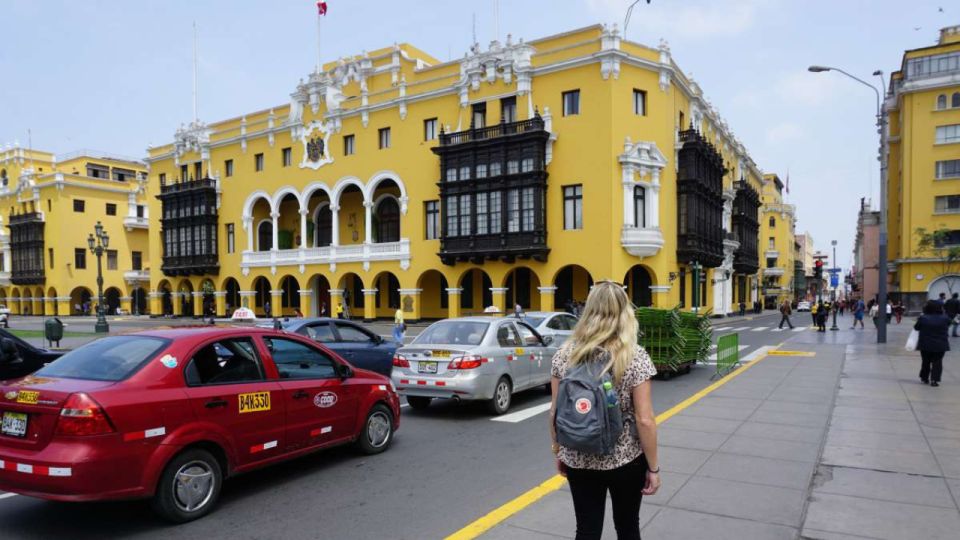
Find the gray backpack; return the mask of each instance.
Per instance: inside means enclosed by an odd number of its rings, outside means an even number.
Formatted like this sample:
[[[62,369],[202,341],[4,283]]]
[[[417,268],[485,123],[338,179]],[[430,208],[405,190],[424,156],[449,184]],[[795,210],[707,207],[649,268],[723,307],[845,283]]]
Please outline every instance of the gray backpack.
[[[612,454],[623,429],[623,421],[615,386],[608,370],[602,370],[608,356],[599,354],[596,361],[577,364],[567,369],[559,384],[557,398],[555,425],[558,443],[567,448],[588,454],[599,455],[607,455]]]

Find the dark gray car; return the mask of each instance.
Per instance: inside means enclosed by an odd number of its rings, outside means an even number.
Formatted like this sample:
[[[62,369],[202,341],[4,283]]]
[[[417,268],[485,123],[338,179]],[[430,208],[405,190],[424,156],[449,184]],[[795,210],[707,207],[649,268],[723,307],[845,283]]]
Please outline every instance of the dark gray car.
[[[328,318],[292,318],[280,321],[284,330],[306,336],[325,345],[356,367],[373,371],[390,377],[392,370],[392,361],[394,353],[402,345],[389,338],[385,338],[373,332],[362,325],[348,320]],[[268,325],[272,327],[272,321]]]

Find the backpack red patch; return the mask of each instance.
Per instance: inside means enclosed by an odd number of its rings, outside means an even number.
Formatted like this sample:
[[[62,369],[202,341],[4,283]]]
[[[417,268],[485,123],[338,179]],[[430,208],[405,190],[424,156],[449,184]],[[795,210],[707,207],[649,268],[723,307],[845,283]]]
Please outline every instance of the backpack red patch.
[[[592,405],[591,401],[586,398],[579,398],[575,403],[575,408],[577,412],[581,414],[585,414],[589,413],[592,409]]]

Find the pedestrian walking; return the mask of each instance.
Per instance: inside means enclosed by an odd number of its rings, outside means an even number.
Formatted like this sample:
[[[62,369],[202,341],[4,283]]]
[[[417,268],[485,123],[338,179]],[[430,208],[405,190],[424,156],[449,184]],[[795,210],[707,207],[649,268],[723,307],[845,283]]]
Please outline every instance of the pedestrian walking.
[[[514,313],[516,318],[521,318],[523,315],[523,310],[522,306],[518,303],[516,303],[514,309]]]
[[[945,315],[947,316],[950,322],[950,335],[953,337],[960,337],[957,332],[960,313],[960,293],[953,293],[950,299],[946,300],[943,307]]]
[[[398,308],[395,312],[394,318],[393,339],[398,343],[402,345],[406,327],[402,310]]]
[[[746,310],[746,304],[742,299],[739,303],[739,314],[741,317],[745,316]]]
[[[639,513],[643,495],[654,495],[661,485],[657,446],[657,433],[649,380],[657,372],[645,350],[637,344],[637,323],[630,300],[622,287],[611,282],[599,282],[589,293],[582,317],[576,326],[571,337],[553,357],[551,370],[553,397],[551,405],[550,427],[557,469],[568,480],[576,519],[576,538],[582,540],[599,540],[602,533],[607,493],[609,489],[612,504],[614,525],[619,539],[640,539]],[[622,417],[622,430],[611,453],[603,454],[586,453],[558,444],[558,407],[563,409],[562,415],[575,408],[573,414],[590,415],[592,402],[580,397],[575,404],[556,403],[561,381],[569,370],[593,365],[602,366],[601,376],[611,378],[605,385],[607,407],[618,407]]]
[[[939,292],[938,299],[936,300],[942,312],[944,308],[946,301],[946,293],[941,292],[940,294]]]
[[[863,322],[865,307],[863,300],[858,298],[853,308],[854,320],[853,327],[852,325],[851,329],[855,329],[858,322],[859,322],[861,329],[864,329],[864,322]]]
[[[892,300],[888,300],[888,301],[885,308],[885,312],[886,320],[887,324],[890,324],[893,314],[893,307]]]
[[[272,315],[271,305],[270,301],[266,301],[264,304],[264,308],[265,316],[269,319]]]
[[[811,310],[812,326],[817,326],[817,315],[818,305],[819,304],[815,303],[811,306]]]
[[[878,322],[879,308],[879,304],[875,300],[871,300],[869,308],[869,315],[877,329],[879,325]]]
[[[338,319],[344,319],[344,308],[343,303],[341,300],[337,305],[335,309],[336,317]]]
[[[818,332],[826,332],[826,322],[829,312],[829,308],[825,306],[821,301],[817,307],[817,320]]]
[[[788,300],[784,300],[780,307],[781,319],[778,328],[782,329],[784,322],[786,322],[791,330],[793,328],[792,322],[790,320],[790,315],[792,314],[792,310],[790,302]]]
[[[327,307],[325,301],[324,301],[320,303],[319,316],[322,317],[326,317],[327,315]]]
[[[923,313],[915,323],[914,328],[919,334],[917,349],[921,355],[921,367],[919,375],[921,382],[934,387],[939,386],[942,373],[942,361],[946,351],[950,350],[948,335],[948,329],[951,320],[941,312],[938,302],[931,300],[926,303],[923,309]]]
[[[902,319],[905,309],[901,301],[897,301],[899,302],[894,306],[894,313],[896,320],[896,324],[901,324]]]

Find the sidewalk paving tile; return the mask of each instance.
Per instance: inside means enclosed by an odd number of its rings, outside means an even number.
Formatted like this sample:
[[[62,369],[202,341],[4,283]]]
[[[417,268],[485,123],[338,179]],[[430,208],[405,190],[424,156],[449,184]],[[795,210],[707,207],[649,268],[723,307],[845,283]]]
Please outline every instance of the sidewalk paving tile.
[[[778,540],[795,540],[797,532],[792,528],[753,521],[672,508],[664,508],[654,518],[642,531],[645,538],[654,539],[687,540],[703,540],[706,536],[713,540],[745,540],[749,539]]]
[[[955,439],[960,438],[960,421],[954,427],[955,429],[935,427],[931,426],[923,425],[923,421],[922,418],[920,428],[926,437],[951,438]]]
[[[843,430],[831,425],[826,444],[836,446],[848,446],[895,451],[930,453],[930,447],[922,437],[865,431]]]
[[[830,423],[831,429],[854,431],[859,431],[897,435],[906,435],[921,439],[923,433],[916,421],[901,421],[885,420],[867,419],[847,417],[833,417]]]
[[[773,401],[779,401],[794,402],[806,404],[828,403],[832,401],[835,393],[833,388],[828,388],[812,390],[807,388],[778,388],[768,396],[768,400]]]
[[[909,421],[915,419],[913,412],[908,410],[884,409],[880,409],[867,407],[845,406],[835,406],[833,416],[841,416],[857,418],[863,418],[883,420],[890,420]]]
[[[772,439],[750,437],[734,434],[723,445],[719,450],[726,453],[808,462],[812,463],[816,461],[819,450],[819,444],[807,442],[783,441]]]
[[[960,453],[955,453],[935,451],[935,454],[943,471],[944,476],[955,479],[960,479]]]
[[[800,490],[728,480],[695,476],[671,499],[669,507],[678,508],[752,520],[762,522],[796,527],[800,525],[805,493]]]
[[[687,415],[682,413],[669,419],[669,427],[690,430],[730,434],[737,430],[743,421],[701,417],[703,416]]]
[[[935,452],[948,453],[955,453],[960,454],[960,438],[928,437],[927,439],[931,447]]]
[[[956,509],[946,482],[943,478],[842,467],[820,466],[814,482],[814,494],[824,493],[850,496],[921,505]]]
[[[758,411],[771,411],[810,414],[822,414],[826,415],[830,414],[831,407],[829,402],[813,403],[805,403],[790,401],[767,401],[757,408]]]
[[[742,421],[748,418],[754,411],[757,407],[745,408],[728,408],[724,406],[711,403],[703,403],[706,398],[684,410],[683,414],[687,416],[695,416],[707,418],[713,418]]]
[[[821,460],[824,464],[849,467],[935,476],[939,476],[941,471],[932,453],[909,452],[857,447],[825,445]]]
[[[956,510],[875,500],[840,495],[814,494],[811,499],[807,514],[805,526],[812,529],[889,540],[954,540],[960,527],[960,515]]]
[[[686,483],[693,475],[663,470],[661,471],[661,487],[654,496],[643,496],[643,504],[666,505],[671,499]]]
[[[808,427],[776,424],[747,421],[735,432],[739,435],[751,437],[775,439],[785,441],[810,442],[819,442],[822,438],[824,431],[822,427]]]
[[[514,526],[509,524],[503,523],[484,534],[484,540],[544,540],[571,539],[575,538],[573,534],[562,536],[544,533]]]
[[[809,486],[813,470],[813,464],[804,462],[720,453],[715,453],[698,472],[697,475],[729,480],[738,480],[761,484],[796,489],[805,489]]]
[[[727,439],[730,435],[723,433],[715,433],[673,428],[665,426],[658,429],[658,443],[663,445],[670,446],[703,450],[717,450]]]
[[[747,419],[754,422],[772,423],[786,425],[822,428],[828,423],[829,416],[825,415],[798,413],[781,411],[759,410]]]
[[[674,447],[669,447],[662,444],[659,440],[658,456],[662,470],[690,474],[695,473],[708,460],[712,453],[708,451]]]

